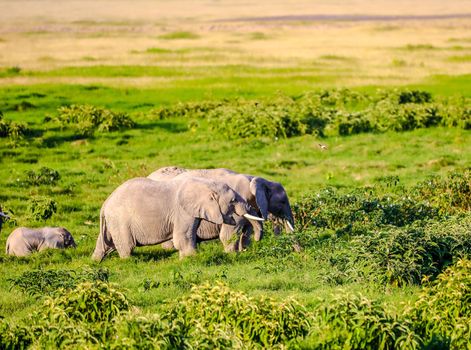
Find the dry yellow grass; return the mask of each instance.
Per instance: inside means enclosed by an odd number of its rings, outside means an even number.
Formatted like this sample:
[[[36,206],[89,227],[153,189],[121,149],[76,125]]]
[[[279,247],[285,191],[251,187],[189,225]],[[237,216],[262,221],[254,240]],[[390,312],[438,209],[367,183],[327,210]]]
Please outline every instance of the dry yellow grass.
[[[308,15],[446,15],[471,13],[471,1],[417,1],[412,5],[407,1],[392,2],[385,0],[370,2],[365,0],[323,1],[259,1],[255,3],[223,0],[217,1],[117,1],[109,0],[87,1],[0,1],[0,67],[18,66],[27,70],[47,70],[69,66],[112,65],[211,66],[238,64],[266,67],[317,68],[338,75],[338,82],[353,85],[359,84],[412,83],[434,74],[466,74],[471,72],[471,62],[467,59],[451,61],[449,57],[470,55],[471,17],[433,20],[359,21],[250,21],[240,19],[253,17]],[[108,79],[91,77],[72,80],[99,81],[114,84],[152,85],[161,82],[161,78]],[[0,80],[0,84],[25,84],[50,81],[59,82],[64,78],[44,77],[8,77]],[[198,34],[197,39],[166,40],[158,36],[181,31]],[[146,53],[151,47],[163,52]]]

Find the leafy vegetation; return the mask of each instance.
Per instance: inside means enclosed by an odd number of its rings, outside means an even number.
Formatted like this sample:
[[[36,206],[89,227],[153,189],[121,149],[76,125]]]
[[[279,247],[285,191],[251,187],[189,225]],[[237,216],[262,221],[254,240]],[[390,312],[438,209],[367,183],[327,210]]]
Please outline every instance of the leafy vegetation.
[[[470,102],[465,98],[450,105],[450,101],[444,100],[435,101],[429,92],[418,90],[393,90],[387,91],[379,90],[374,94],[363,94],[346,89],[333,89],[307,93],[296,97],[283,96],[267,101],[259,101],[241,100],[179,104],[175,107],[161,108],[151,113],[160,119],[169,117],[208,118],[214,129],[225,136],[232,139],[266,136],[278,138],[286,138],[308,134],[321,136],[330,135],[350,135],[367,132],[405,131],[442,125],[471,129]]]
[[[71,289],[75,287],[80,283],[87,281],[93,282],[98,281],[108,282],[109,270],[100,268],[100,269],[83,268],[79,271],[67,269],[47,270],[39,269],[25,272],[17,277],[9,279],[13,289],[14,287],[29,295],[40,297],[46,295],[52,295],[59,289]]]
[[[411,306],[407,312],[407,316],[412,320],[415,330],[422,338],[427,346],[437,345],[441,347],[449,347],[452,349],[464,349],[469,347],[469,339],[471,335],[471,328],[470,324],[471,318],[471,260],[467,259],[457,261],[456,265],[448,269],[433,282],[422,290],[417,301]]]
[[[28,210],[30,214],[31,219],[38,221],[44,221],[52,217],[52,216],[57,210],[57,202],[53,199],[49,197],[45,196],[37,196],[30,199],[28,203]]]
[[[469,297],[471,285],[470,277],[471,265],[470,260],[462,259],[422,290],[417,301],[409,305],[402,316],[379,300],[366,298],[363,294],[342,292],[329,300],[320,300],[311,312],[292,299],[279,302],[269,298],[252,298],[241,292],[237,292],[220,282],[213,285],[206,283],[192,288],[188,295],[164,304],[159,313],[143,315],[133,310],[126,296],[113,285],[101,281],[83,282],[70,289],[58,288],[52,297],[46,297],[40,311],[14,325],[0,320],[2,348],[32,347],[96,346],[103,342],[114,348],[128,347],[137,348],[157,347],[165,349],[180,348],[184,349],[201,348],[272,348],[281,343],[291,347],[305,349],[335,349],[339,348],[362,349],[368,348],[383,349],[410,348],[419,349],[434,346],[456,349],[466,348],[470,330],[471,312]]]
[[[314,312],[315,318],[315,324],[309,337],[301,344],[301,348],[308,349],[341,349],[345,348],[354,349],[415,349],[420,348],[421,340],[414,332],[412,325],[408,320],[400,319],[390,311],[386,310],[383,304],[376,300],[370,300],[360,294],[353,294],[345,293],[337,296],[332,300],[324,303]]]
[[[0,110],[0,138],[3,138],[8,137],[12,139],[19,139],[24,137],[28,132],[28,128],[26,124],[25,123],[10,121],[3,119],[3,114]]]
[[[3,25],[16,30],[1,33],[0,113],[0,202],[11,219],[4,222],[0,246],[17,226],[64,226],[73,233],[77,249],[42,251],[20,258],[0,254],[0,349],[101,349],[196,349],[253,348],[298,349],[462,349],[469,338],[470,174],[471,163],[469,46],[462,20],[444,19],[385,24],[380,21],[341,24],[334,18],[322,24],[321,32],[310,22],[292,21],[290,4],[277,4],[272,10],[288,17],[248,24],[244,18],[227,22],[241,13],[256,13],[269,1],[217,6],[198,3],[192,16],[172,18],[182,7],[172,3],[167,11],[151,15],[142,9],[131,22],[122,17],[127,5],[99,19],[61,2],[61,11],[49,11],[43,19],[12,1],[11,12],[22,16],[5,16]],[[146,176],[159,167],[171,165],[193,168],[224,167],[280,182],[286,188],[296,214],[295,233],[275,235],[272,222],[266,222],[264,238],[237,254],[225,254],[219,241],[200,242],[195,256],[180,260],[177,253],[155,246],[137,247],[129,259],[122,260],[114,253],[99,265],[90,259],[99,229],[99,211],[103,202],[116,187],[131,177]],[[371,4],[356,2],[359,13]],[[331,46],[324,42],[334,35]],[[432,3],[428,12],[438,11]]]
[[[80,136],[92,136],[96,130],[100,132],[108,132],[127,128],[131,128],[135,126],[135,124],[126,113],[118,113],[105,109],[89,105],[71,105],[58,108],[58,115],[52,118],[53,121],[57,122],[62,126],[69,126]]]
[[[13,215],[4,229],[36,222],[66,226],[72,231],[79,247],[73,251],[43,251],[21,259],[2,257],[0,311],[1,348],[98,348],[104,344],[111,348],[294,348],[327,349],[462,347],[459,339],[466,336],[467,305],[459,304],[464,316],[452,317],[436,325],[425,313],[424,300],[444,301],[444,309],[456,301],[435,295],[433,286],[470,257],[471,176],[469,169],[469,98],[435,96],[423,89],[327,89],[288,95],[218,98],[165,105],[154,102],[154,92],[91,85],[80,87],[64,87],[59,95],[55,86],[5,89],[3,107],[12,123],[28,123],[21,140],[11,147],[14,137],[0,144],[2,171],[0,199]],[[264,238],[239,254],[225,254],[217,241],[200,244],[197,256],[179,261],[175,254],[153,247],[139,247],[130,259],[123,261],[112,255],[101,267],[87,267],[97,237],[99,205],[116,186],[131,177],[144,176],[160,166],[172,164],[190,167],[227,167],[281,181],[290,194],[297,229],[295,234],[276,236],[268,222]],[[145,74],[114,66],[112,74]],[[154,74],[183,74],[156,67]],[[450,297],[465,284],[447,290]],[[404,307],[401,302],[418,299],[417,303]],[[435,315],[444,312],[437,305]],[[294,294],[299,302],[287,297]]]
[[[60,179],[60,175],[58,171],[47,167],[42,167],[37,171],[31,170],[27,172],[25,181],[24,182],[28,185],[36,186],[43,185],[52,185],[56,183]]]

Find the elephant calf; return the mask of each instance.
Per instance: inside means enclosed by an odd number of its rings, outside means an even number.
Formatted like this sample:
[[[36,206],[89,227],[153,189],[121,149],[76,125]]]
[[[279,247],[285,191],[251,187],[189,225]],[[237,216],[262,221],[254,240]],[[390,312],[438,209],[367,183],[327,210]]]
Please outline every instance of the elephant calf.
[[[69,231],[61,227],[57,227],[31,228],[21,227],[14,230],[9,236],[6,243],[6,254],[17,256],[25,256],[30,254],[35,251],[41,251],[50,248],[62,249],[70,247],[76,247],[75,241]]]

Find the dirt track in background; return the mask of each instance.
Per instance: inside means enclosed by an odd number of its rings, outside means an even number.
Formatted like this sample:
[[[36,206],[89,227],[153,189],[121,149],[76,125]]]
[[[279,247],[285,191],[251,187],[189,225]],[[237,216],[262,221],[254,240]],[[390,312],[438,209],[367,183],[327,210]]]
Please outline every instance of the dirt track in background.
[[[247,21],[268,22],[272,21],[281,22],[290,22],[294,21],[298,22],[333,21],[369,22],[374,21],[413,21],[432,20],[455,19],[462,19],[471,18],[471,13],[465,14],[456,14],[434,15],[391,15],[393,16],[385,15],[352,15],[348,14],[342,15],[319,14],[307,15],[293,15],[277,16],[255,17],[250,17],[229,19],[219,20],[222,21]]]

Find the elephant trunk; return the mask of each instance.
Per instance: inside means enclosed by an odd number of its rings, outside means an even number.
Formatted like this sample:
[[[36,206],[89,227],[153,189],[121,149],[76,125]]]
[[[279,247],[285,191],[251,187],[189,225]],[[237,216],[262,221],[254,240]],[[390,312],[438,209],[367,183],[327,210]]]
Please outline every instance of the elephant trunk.
[[[235,202],[234,208],[235,214],[237,214],[239,216],[243,216],[248,213],[250,209],[248,205],[246,203],[242,202],[237,202],[236,204]]]
[[[262,223],[264,219],[258,216],[258,214],[255,209],[253,209],[250,205],[243,203],[237,203],[235,206],[235,213],[240,216],[242,216],[248,220],[253,227],[254,237],[255,241],[259,241],[263,235],[263,227]]]

